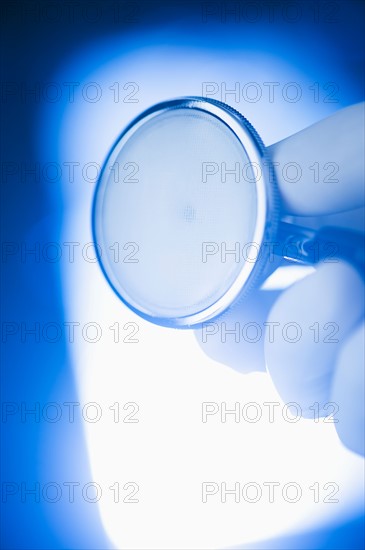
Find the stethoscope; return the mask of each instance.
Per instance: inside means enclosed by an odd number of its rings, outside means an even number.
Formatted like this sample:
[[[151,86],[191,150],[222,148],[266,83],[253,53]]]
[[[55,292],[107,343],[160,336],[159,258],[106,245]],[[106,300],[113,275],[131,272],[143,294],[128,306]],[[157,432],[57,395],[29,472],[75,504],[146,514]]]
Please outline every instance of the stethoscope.
[[[194,327],[217,317],[263,283],[282,261],[313,265],[330,255],[342,258],[363,267],[363,239],[357,232],[329,227],[316,230],[300,227],[284,220],[274,173],[268,152],[256,131],[244,117],[232,108],[218,101],[196,97],[187,97],[161,103],[146,110],[125,129],[113,147],[105,163],[95,192],[92,217],[94,241],[99,262],[107,280],[121,300],[138,315],[156,324],[178,328]]]

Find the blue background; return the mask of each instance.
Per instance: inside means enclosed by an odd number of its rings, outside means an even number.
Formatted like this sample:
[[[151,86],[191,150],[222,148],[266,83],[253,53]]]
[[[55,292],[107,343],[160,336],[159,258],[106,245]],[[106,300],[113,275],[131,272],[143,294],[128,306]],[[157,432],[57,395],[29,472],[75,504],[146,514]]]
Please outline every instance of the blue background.
[[[206,25],[202,20],[202,2],[120,2],[120,17],[115,20],[115,2],[75,2],[74,16],[67,16],[67,2],[3,2],[1,7],[3,14],[2,81],[28,85],[52,80],[55,70],[82,47],[92,47],[94,41],[107,37],[116,41],[125,34],[165,26],[159,40],[168,47],[183,39],[183,45],[203,46],[213,51],[258,48],[291,63],[304,72],[321,75],[322,81],[336,81],[339,85],[340,107],[364,100],[364,2],[347,0],[343,2],[292,2],[303,13],[298,22],[288,21],[279,16],[270,22],[266,7],[271,2],[256,2],[266,13],[255,24],[228,13],[224,24],[221,10],[226,6],[244,6],[244,2],[210,2],[212,12]],[[81,422],[55,425],[41,422],[10,421],[1,423],[1,481],[46,482],[50,479],[66,479],[91,480]],[[1,504],[1,549],[54,549],[63,548],[108,549],[110,545],[102,529],[96,506],[83,502],[49,504],[10,498]],[[35,342],[31,337],[24,343],[9,338],[2,346],[1,365],[1,400],[18,402],[78,401],[65,342]],[[34,323],[63,319],[63,306],[60,293],[60,275],[56,265],[29,261],[21,263],[18,255],[2,261],[2,321]],[[37,182],[30,173],[23,181],[18,174],[7,178],[2,172],[1,189],[1,242],[27,242],[30,232],[44,241],[57,241],[63,216],[62,203],[56,187],[51,199],[41,179]],[[18,93],[6,96],[2,87],[1,162],[32,163],[40,161],[36,143],[41,114],[41,105],[30,97],[24,101]],[[364,517],[359,517],[330,529],[292,535],[277,541],[269,541],[249,546],[253,548],[321,549],[364,548]],[[57,136],[51,133],[51,142],[44,142],[43,160],[49,150],[57,151]],[[55,6],[54,19],[42,16],[43,6]],[[102,9],[102,16],[92,23],[92,9]],[[312,4],[317,6],[320,20],[313,22]],[[89,20],[79,14],[89,5]],[[288,3],[274,2],[279,8]]]

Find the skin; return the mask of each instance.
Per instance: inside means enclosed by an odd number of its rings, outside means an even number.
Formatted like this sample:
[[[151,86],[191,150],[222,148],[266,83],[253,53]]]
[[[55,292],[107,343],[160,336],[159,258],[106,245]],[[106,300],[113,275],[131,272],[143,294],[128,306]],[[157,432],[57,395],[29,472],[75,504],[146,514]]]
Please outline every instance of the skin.
[[[196,336],[202,348],[211,358],[243,372],[266,369],[283,401],[299,403],[305,416],[311,417],[310,407],[317,402],[320,414],[324,417],[333,411],[325,406],[332,401],[338,408],[336,429],[343,444],[352,451],[364,456],[364,283],[363,276],[352,266],[344,262],[318,264],[315,271],[283,290],[271,291],[259,289],[245,301],[224,314],[224,320],[230,328],[238,321],[242,327],[247,322],[255,322],[263,326],[263,322],[286,324],[294,321],[302,328],[302,336],[295,344],[284,338],[280,329],[273,339],[266,328],[265,337],[254,343],[241,340],[237,343],[229,337],[224,344],[218,337],[202,342],[202,331],[196,330]],[[364,104],[358,104],[337,112],[333,115],[286,139],[269,147],[276,172],[279,190],[284,211],[299,223],[314,227],[321,227],[330,224],[364,231]],[[285,178],[281,167],[290,162],[296,162],[302,169],[301,177],[294,183]],[[333,177],[337,182],[326,180],[325,164],[336,162],[339,171]],[[320,168],[318,182],[314,181],[314,173],[310,166],[317,162]],[[319,322],[320,332],[316,343],[313,329],[308,328]],[[332,323],[326,332],[322,332],[326,323]],[[329,333],[337,327],[337,333],[331,337]]]

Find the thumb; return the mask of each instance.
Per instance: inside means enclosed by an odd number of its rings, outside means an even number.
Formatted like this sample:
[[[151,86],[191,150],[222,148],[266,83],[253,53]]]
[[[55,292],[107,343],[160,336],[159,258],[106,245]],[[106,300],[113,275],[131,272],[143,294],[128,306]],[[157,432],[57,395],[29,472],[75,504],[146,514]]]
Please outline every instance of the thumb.
[[[364,102],[338,111],[333,115],[315,124],[292,136],[269,147],[284,207],[288,214],[307,216],[331,214],[361,207],[364,203],[364,164],[363,160],[364,144]]]

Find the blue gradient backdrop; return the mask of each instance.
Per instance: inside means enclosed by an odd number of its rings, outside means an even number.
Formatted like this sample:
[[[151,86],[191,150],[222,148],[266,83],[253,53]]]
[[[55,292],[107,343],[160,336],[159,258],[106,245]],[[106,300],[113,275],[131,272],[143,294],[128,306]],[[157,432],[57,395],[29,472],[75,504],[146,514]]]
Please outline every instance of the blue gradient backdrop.
[[[31,88],[32,83],[52,80],[57,69],[61,68],[82,50],[91,49],[88,63],[98,65],[98,53],[93,44],[107,38],[111,55],[115,55],[125,35],[129,37],[123,46],[124,53],[135,33],[146,37],[144,46],[152,46],[149,31],[161,28],[161,33],[154,33],[156,45],[204,48],[212,52],[253,49],[275,56],[294,66],[304,74],[318,75],[318,80],[338,82],[340,102],[336,108],[364,100],[364,3],[359,0],[338,2],[292,2],[303,14],[297,24],[278,17],[270,22],[266,5],[275,5],[269,2],[249,2],[262,7],[264,15],[256,23],[236,20],[230,13],[223,25],[221,10],[238,3],[210,2],[207,24],[202,21],[203,3],[175,2],[73,2],[76,8],[72,17],[68,15],[67,2],[2,2],[2,107],[1,140],[2,163],[8,162],[32,164],[53,156],[58,147],[56,128],[59,120],[49,120],[49,139],[43,141],[41,155],[38,147],[39,129],[43,115],[42,105],[30,96],[24,101],[16,90],[24,83]],[[81,483],[91,479],[82,427],[77,418],[75,424],[34,422],[21,423],[15,417],[1,423],[1,482],[45,483],[51,479],[78,479]],[[30,496],[24,504],[19,498],[2,498],[1,521],[1,549],[106,549],[111,547],[103,531],[96,507],[84,502],[37,503]],[[28,338],[25,344],[9,338],[2,344],[1,367],[1,402],[21,402],[78,401],[66,344],[62,341],[52,344]],[[1,207],[2,242],[27,242],[31,233],[31,240],[57,241],[64,218],[62,200],[56,184],[51,194],[45,192],[44,182],[35,180],[31,173],[20,179],[19,172],[13,175],[1,174]],[[63,305],[60,292],[61,282],[57,264],[19,261],[19,255],[15,254],[2,261],[2,320],[29,324],[63,318]],[[303,533],[255,544],[251,548],[280,549],[363,549],[364,517],[355,517],[352,521],[324,530]],[[80,15],[82,7],[89,5],[89,9],[101,10],[103,15],[93,22]],[[319,10],[319,22],[314,22],[309,3]],[[73,71],[84,75],[85,65],[78,67],[75,60]],[[51,9],[55,9],[48,17],[42,16],[42,8]],[[115,19],[116,6],[122,15]],[[14,83],[13,91],[5,85]]]

